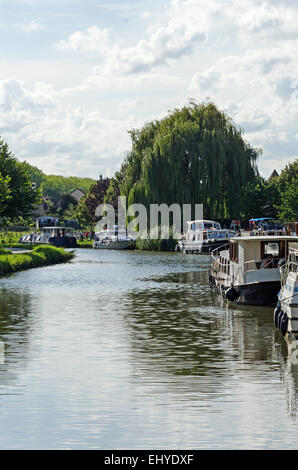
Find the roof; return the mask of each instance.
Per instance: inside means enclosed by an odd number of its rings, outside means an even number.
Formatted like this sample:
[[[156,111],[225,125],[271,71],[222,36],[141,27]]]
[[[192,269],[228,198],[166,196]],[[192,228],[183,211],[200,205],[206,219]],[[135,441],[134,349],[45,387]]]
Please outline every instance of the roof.
[[[196,220],[187,221],[187,223],[198,223],[196,222],[203,223],[214,223],[219,224],[219,222],[211,220],[207,220],[200,219]]]
[[[74,230],[74,228],[72,227],[56,226],[50,226],[46,227],[42,227],[42,230],[48,229],[53,230],[58,230],[62,229],[67,230]]]
[[[269,175],[268,181],[270,181],[274,178],[279,176],[279,175],[275,169],[274,169],[270,176]]]
[[[249,220],[249,222],[253,221],[257,221],[270,220],[277,220],[275,219],[271,217],[272,218],[268,217],[270,218],[266,217],[268,218],[253,218]]]
[[[298,236],[290,236],[284,235],[286,236],[280,235],[282,236],[272,235],[264,236],[260,235],[262,236],[248,236],[234,237],[230,239],[231,242],[248,241],[252,242],[253,241],[257,242],[260,241],[269,241],[273,242],[282,241],[287,241],[298,242]]]

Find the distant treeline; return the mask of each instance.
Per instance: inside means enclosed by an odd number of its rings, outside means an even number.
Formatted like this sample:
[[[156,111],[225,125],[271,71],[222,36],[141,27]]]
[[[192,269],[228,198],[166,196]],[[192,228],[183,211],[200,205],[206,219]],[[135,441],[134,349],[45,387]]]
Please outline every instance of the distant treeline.
[[[60,197],[64,195],[72,192],[77,189],[81,189],[86,195],[92,185],[96,183],[96,180],[90,178],[78,177],[74,176],[68,177],[57,175],[47,175],[37,167],[33,166],[26,162],[22,162],[24,166],[27,171],[32,182],[35,182],[40,191],[42,195],[55,198],[56,197]]]

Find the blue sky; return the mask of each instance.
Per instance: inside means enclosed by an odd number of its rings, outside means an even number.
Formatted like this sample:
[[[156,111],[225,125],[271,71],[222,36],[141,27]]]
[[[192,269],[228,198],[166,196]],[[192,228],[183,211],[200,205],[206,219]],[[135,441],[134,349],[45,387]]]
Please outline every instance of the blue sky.
[[[186,105],[191,98],[199,102],[210,99],[229,114],[244,131],[244,135],[250,144],[264,149],[258,163],[261,174],[267,178],[275,167],[278,171],[298,156],[297,144],[298,100],[298,4],[293,0],[162,0],[121,0],[50,0],[0,0],[0,135],[19,159],[27,161],[48,173],[96,177],[101,173],[110,177],[118,169],[130,147],[129,129],[142,127],[145,122],[162,118],[169,110]]]

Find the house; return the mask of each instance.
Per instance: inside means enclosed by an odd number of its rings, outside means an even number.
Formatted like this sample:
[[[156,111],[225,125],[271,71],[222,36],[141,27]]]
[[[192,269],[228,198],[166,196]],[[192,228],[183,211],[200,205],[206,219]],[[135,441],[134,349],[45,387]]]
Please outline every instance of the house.
[[[50,199],[43,196],[41,202],[37,205],[36,206],[34,211],[33,214],[36,217],[40,217],[45,215],[48,209],[50,201]]]
[[[271,175],[269,176],[268,181],[269,182],[274,178],[278,177],[279,175],[275,169],[274,169]]]
[[[85,197],[86,195],[82,190],[78,189],[75,190],[71,193],[70,193],[72,197],[76,199],[79,202],[81,198]]]

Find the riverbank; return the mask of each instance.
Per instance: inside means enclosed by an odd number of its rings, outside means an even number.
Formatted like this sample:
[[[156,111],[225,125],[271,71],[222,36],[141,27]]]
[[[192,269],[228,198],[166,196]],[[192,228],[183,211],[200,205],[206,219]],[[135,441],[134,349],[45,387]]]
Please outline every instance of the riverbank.
[[[63,263],[70,261],[75,256],[73,251],[68,252],[61,248],[50,246],[38,246],[33,248],[33,250],[25,253],[12,253],[11,251],[0,249],[0,275],[7,274],[27,269]]]

